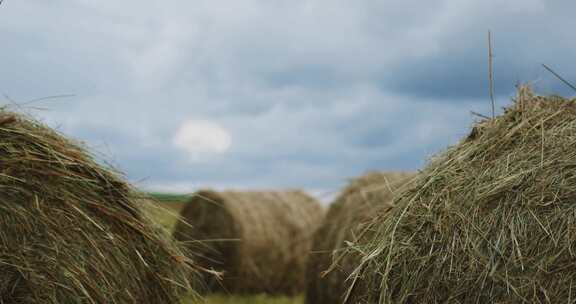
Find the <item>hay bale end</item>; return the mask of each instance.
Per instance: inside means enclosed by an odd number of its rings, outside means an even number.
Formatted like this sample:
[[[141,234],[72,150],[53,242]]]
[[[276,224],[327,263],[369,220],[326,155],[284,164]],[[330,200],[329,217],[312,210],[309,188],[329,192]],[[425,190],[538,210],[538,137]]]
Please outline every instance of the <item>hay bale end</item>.
[[[188,243],[198,255],[198,263],[205,268],[223,272],[222,281],[208,278],[209,291],[244,294],[265,293],[275,295],[294,295],[302,292],[304,285],[304,273],[313,234],[323,218],[323,209],[316,200],[300,191],[226,191],[220,192],[204,190],[196,193],[182,211],[181,220],[175,227],[174,236],[178,241],[202,240],[206,243],[202,246],[193,241]]]

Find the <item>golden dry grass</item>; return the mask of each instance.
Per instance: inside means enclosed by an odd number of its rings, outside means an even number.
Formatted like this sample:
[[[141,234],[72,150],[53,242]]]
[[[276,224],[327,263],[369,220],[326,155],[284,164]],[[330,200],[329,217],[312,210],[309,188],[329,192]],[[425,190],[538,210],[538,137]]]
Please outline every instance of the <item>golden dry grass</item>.
[[[505,109],[502,115],[477,123],[468,136],[433,159],[408,189],[397,197],[393,211],[377,217],[366,230],[365,237],[351,250],[362,253],[363,258],[355,274],[366,282],[369,288],[362,301],[354,299],[352,303],[523,303],[557,303],[573,301],[576,278],[576,189],[576,99],[567,99],[556,96],[536,96],[526,87],[521,87],[513,105]]]
[[[167,234],[159,230],[142,211],[131,187],[116,171],[95,161],[92,155],[82,145],[29,117],[0,108],[0,187],[0,303],[172,303],[190,291],[191,268],[185,254],[176,247]]]

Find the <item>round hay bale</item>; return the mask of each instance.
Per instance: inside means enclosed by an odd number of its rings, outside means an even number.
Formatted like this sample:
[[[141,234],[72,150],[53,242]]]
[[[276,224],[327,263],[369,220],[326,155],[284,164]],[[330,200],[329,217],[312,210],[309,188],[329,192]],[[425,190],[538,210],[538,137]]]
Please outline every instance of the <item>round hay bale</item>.
[[[355,238],[355,229],[361,229],[361,225],[367,221],[378,212],[382,212],[390,208],[394,194],[410,180],[414,174],[405,172],[370,172],[351,181],[348,185],[331,205],[322,224],[315,234],[312,249],[312,253],[307,264],[306,287],[306,295],[305,299],[307,304],[327,304],[342,303],[345,297],[346,291],[350,288],[353,281],[348,279],[359,262],[360,254],[349,254],[338,260],[333,259],[334,254],[345,248],[347,242],[353,242]],[[361,282],[357,280],[354,284],[354,293],[361,293],[362,288]]]
[[[323,209],[317,201],[301,191],[261,192],[241,192],[229,191],[219,192],[204,190],[196,193],[182,211],[181,219],[175,227],[174,236],[178,241],[201,240],[205,241],[205,246],[199,246],[194,242],[190,243],[198,257],[198,263],[205,268],[223,272],[222,281],[207,278],[209,289],[213,292],[225,291],[230,293],[249,294],[259,293],[293,295],[303,292],[305,266],[310,250],[312,236],[323,218]]]
[[[388,215],[377,218],[371,225],[369,236],[356,246],[365,253],[356,273],[368,279],[369,290],[363,303],[553,303],[574,302],[576,275],[576,101],[554,96],[544,97],[535,95],[526,87],[521,87],[513,105],[506,109],[502,115],[476,124],[469,135],[459,143],[433,159],[411,187],[395,200],[396,207]]]
[[[181,294],[189,292],[191,288],[192,266],[181,250],[169,240],[169,235],[156,228],[143,214],[136,202],[133,189],[114,172],[96,163],[82,147],[40,123],[28,118],[2,109],[0,113],[0,303],[175,303]]]

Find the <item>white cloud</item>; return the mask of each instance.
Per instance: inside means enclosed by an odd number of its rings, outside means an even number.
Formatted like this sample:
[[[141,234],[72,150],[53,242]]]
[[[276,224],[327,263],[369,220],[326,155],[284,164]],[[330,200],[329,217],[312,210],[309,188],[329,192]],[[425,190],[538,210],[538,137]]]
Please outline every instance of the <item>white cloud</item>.
[[[214,122],[203,120],[188,120],[181,124],[181,125],[174,136],[173,143],[176,147],[187,152],[191,161],[199,161],[208,156],[215,154],[222,154],[226,152],[230,149],[232,143],[232,139],[229,133],[225,128]]]

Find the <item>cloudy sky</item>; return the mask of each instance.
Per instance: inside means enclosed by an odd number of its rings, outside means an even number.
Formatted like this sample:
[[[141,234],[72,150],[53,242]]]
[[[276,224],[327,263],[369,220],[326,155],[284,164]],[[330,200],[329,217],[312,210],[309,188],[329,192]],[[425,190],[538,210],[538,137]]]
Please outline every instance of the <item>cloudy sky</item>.
[[[199,0],[146,1],[126,0],[5,0],[0,9],[0,91],[2,104],[24,103],[21,107],[62,132],[80,140],[125,172],[129,179],[142,188],[165,191],[190,192],[200,187],[233,188],[302,187],[322,196],[332,194],[351,177],[370,169],[411,170],[424,166],[426,158],[465,135],[475,118],[470,111],[489,115],[487,48],[487,30],[494,32],[495,91],[499,108],[509,103],[515,84],[531,81],[540,93],[574,94],[540,66],[543,62],[576,83],[575,33],[575,0],[446,0],[442,1],[338,0],[241,0],[229,1]],[[26,103],[31,99],[68,93],[75,96]]]

